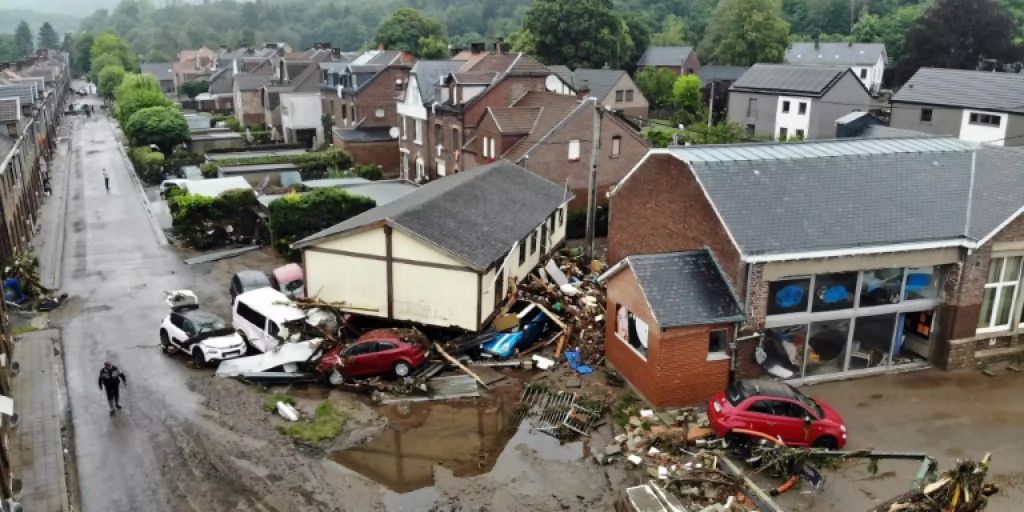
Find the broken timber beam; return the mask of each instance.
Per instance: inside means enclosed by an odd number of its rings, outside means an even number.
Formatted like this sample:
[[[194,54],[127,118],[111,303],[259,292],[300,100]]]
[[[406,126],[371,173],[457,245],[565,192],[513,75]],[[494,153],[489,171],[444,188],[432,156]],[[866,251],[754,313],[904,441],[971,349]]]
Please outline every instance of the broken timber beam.
[[[743,488],[748,496],[761,511],[766,512],[786,512],[779,505],[775,503],[771,496],[750,479],[738,465],[727,455],[721,454],[718,460],[722,463],[723,471],[725,474],[741,480]]]
[[[457,360],[448,354],[439,344],[435,343],[435,348],[441,356],[458,369],[475,380],[485,389],[489,389],[486,383],[478,376]]]

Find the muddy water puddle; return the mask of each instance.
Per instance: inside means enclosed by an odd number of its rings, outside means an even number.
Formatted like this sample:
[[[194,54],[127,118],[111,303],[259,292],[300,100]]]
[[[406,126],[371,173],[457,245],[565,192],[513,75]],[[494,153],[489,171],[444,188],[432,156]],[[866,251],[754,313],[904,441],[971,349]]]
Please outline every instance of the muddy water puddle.
[[[583,442],[560,444],[558,440],[532,428],[528,421],[516,423],[516,408],[521,390],[520,386],[503,386],[480,398],[383,406],[379,411],[389,419],[390,425],[381,435],[362,445],[333,453],[329,459],[349,470],[384,486],[383,501],[389,511],[424,510],[441,498],[441,492],[435,485],[435,467],[444,467],[457,478],[469,478],[483,475],[499,481],[515,480],[520,488],[534,486],[539,490],[551,482],[530,482],[531,464],[537,460],[572,462],[584,457]]]

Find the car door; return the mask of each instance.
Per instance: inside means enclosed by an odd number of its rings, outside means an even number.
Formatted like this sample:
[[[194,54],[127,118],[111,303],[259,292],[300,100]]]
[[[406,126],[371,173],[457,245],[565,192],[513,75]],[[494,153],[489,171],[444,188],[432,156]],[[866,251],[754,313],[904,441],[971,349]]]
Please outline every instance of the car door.
[[[346,350],[343,360],[343,375],[350,376],[356,377],[361,376],[373,375],[375,371],[374,353],[376,346],[376,342],[365,342],[357,344]]]
[[[182,324],[181,328],[182,332],[182,337],[179,344],[185,346],[186,342],[197,334],[197,329],[193,322],[187,318],[184,318]]]
[[[804,418],[808,415],[806,410],[800,405],[796,403],[787,401],[779,400],[774,405],[775,427],[777,431],[788,445],[802,446],[810,443],[810,426],[806,424]]]
[[[170,327],[168,330],[168,337],[172,344],[179,345],[185,337],[182,327],[184,321],[184,317],[177,313],[172,313],[170,316]]]
[[[773,415],[774,407],[773,400],[765,399],[758,399],[749,404],[743,415],[743,421],[748,429],[764,433],[774,437],[777,435],[773,430],[774,424]]]
[[[386,373],[391,371],[394,365],[398,360],[398,356],[400,351],[397,345],[391,342],[378,342],[376,348],[374,361],[377,373]]]

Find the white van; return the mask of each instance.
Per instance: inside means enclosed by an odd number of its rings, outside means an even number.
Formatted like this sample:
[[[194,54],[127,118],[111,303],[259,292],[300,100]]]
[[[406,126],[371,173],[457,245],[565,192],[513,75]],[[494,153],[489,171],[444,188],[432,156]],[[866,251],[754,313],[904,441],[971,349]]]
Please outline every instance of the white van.
[[[261,288],[240,294],[236,297],[232,311],[232,324],[253,348],[262,352],[274,350],[281,342],[289,337],[288,323],[305,320],[306,316],[302,310],[287,305],[291,300],[279,291],[272,288]]]

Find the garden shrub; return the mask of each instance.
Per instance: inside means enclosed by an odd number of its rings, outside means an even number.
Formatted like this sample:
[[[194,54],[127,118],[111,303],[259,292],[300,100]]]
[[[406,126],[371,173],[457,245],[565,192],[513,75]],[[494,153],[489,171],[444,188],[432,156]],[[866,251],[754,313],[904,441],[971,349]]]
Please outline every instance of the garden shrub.
[[[375,207],[376,203],[370,198],[350,193],[341,188],[322,188],[305,194],[291,193],[270,203],[270,232],[274,247],[279,253],[293,261],[297,261],[302,253],[291,249],[291,244],[306,237]]]

